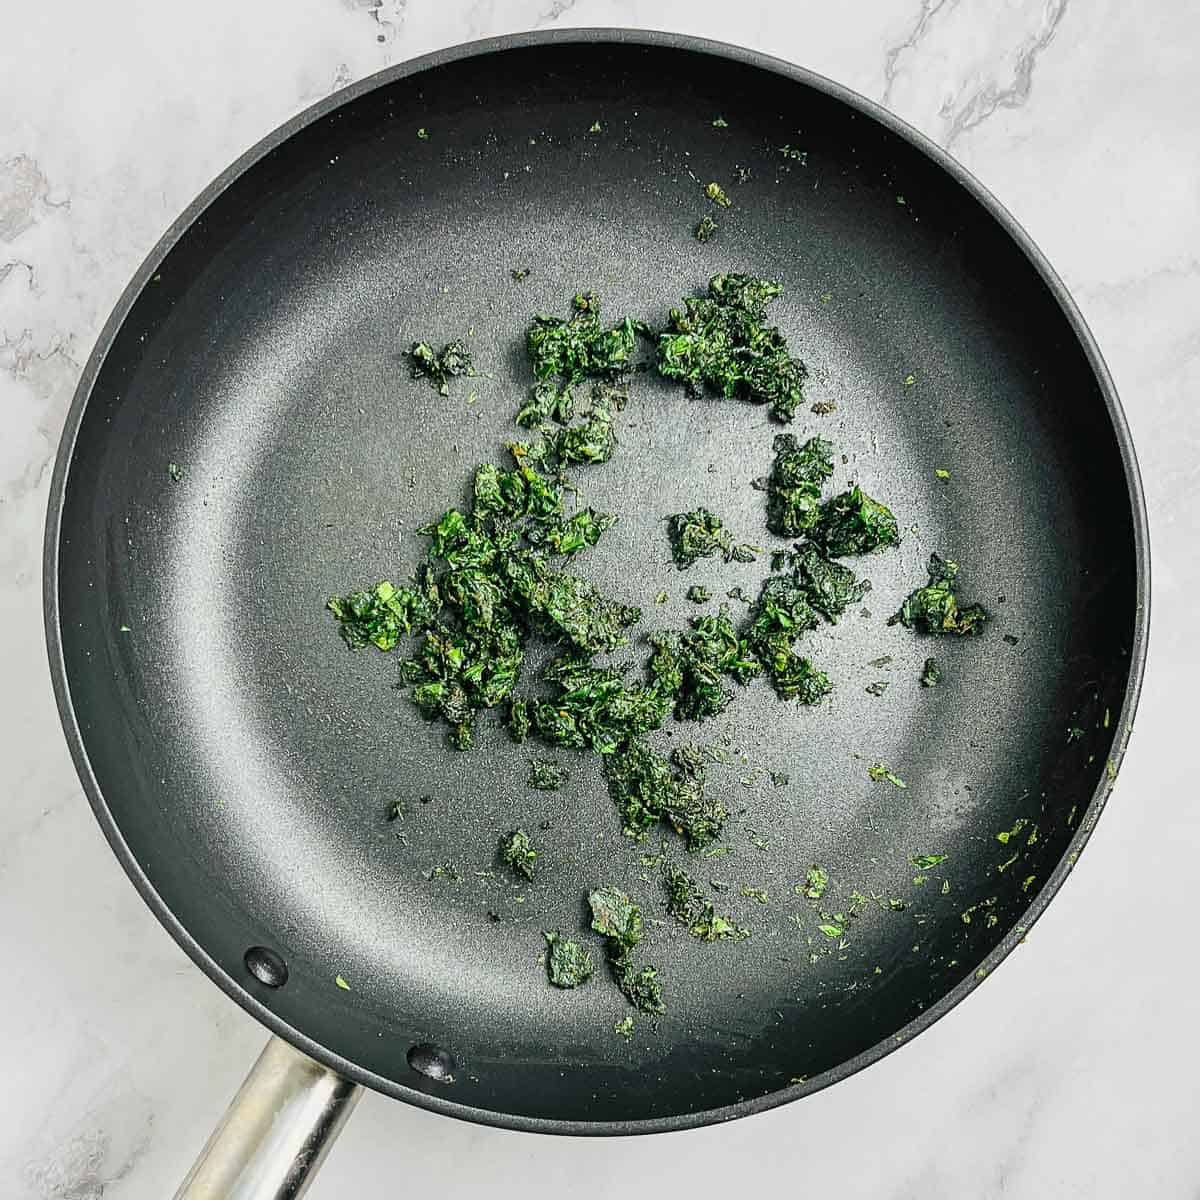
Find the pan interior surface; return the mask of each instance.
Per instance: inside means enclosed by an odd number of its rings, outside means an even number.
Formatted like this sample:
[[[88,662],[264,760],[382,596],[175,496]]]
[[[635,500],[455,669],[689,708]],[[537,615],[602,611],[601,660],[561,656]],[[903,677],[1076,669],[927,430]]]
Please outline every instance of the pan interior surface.
[[[223,189],[165,256],[124,318],[82,409],[62,499],[56,594],[66,684],[101,819],[225,985],[388,1093],[484,1119],[636,1128],[767,1097],[865,1055],[951,992],[1016,927],[1095,809],[1130,674],[1137,619],[1137,566],[1129,487],[1104,395],[1071,323],[1022,249],[962,184],[903,138],[818,87],[745,63],[666,45],[554,43],[511,48],[386,81],[300,128]],[[739,944],[701,944],[665,917],[656,836],[639,845],[624,837],[593,758],[556,753],[572,774],[557,793],[527,788],[530,755],[485,718],[472,751],[457,754],[398,689],[397,654],[348,653],[323,605],[329,595],[408,575],[424,551],[418,527],[463,498],[475,464],[502,460],[529,377],[522,336],[533,312],[565,315],[574,292],[594,289],[612,319],[630,313],[662,326],[669,308],[723,269],[773,276],[786,288],[770,313],[811,370],[807,399],[833,412],[800,411],[792,431],[831,439],[839,455],[833,487],[855,481],[894,508],[905,536],[901,548],[853,563],[874,585],[862,604],[806,642],[836,690],[816,709],[781,703],[763,682],[741,689],[721,719],[664,731],[658,745],[699,738],[730,751],[708,776],[731,812],[722,858],[695,857],[666,834],[666,858],[727,887],[713,898],[753,935]],[[688,585],[756,592],[767,563],[673,567],[661,518],[703,503],[745,539],[776,550],[753,479],[769,471],[775,427],[757,406],[698,398],[639,371],[612,462],[576,472],[587,501],[621,520],[577,569],[646,614],[641,630],[685,625]],[[628,1010],[586,925],[585,892],[610,882],[642,901],[649,921],[643,958],[659,968],[668,1012],[624,1038],[613,1030]],[[924,578],[932,550],[960,561],[963,599],[984,602],[994,617],[981,639],[924,639],[885,620]],[[406,371],[405,347],[465,336],[483,373],[442,396]],[[546,984],[542,932],[558,928],[593,945],[597,978],[571,993]],[[519,886],[495,864],[497,836],[521,825],[542,849],[535,881]],[[245,953],[266,946],[287,963],[287,984],[271,989],[245,968]],[[408,1052],[425,1043],[453,1056],[453,1082],[421,1075]],[[795,892],[812,863],[831,877],[819,902]],[[929,654],[945,669],[937,688],[917,682]],[[703,193],[713,180],[733,199],[717,210]],[[712,242],[692,236],[706,213],[719,223]],[[884,762],[907,787],[869,777]]]

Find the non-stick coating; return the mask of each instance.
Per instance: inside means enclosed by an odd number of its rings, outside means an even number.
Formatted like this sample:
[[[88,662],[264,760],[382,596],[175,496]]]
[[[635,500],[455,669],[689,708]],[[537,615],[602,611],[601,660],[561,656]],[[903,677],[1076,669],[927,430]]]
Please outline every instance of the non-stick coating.
[[[1119,413],[1083,329],[1029,249],[962,176],[836,90],[789,69],[656,39],[580,40],[579,36],[448,55],[327,104],[214,187],[202,212],[150,262],[89,369],[65,439],[48,538],[50,641],[68,732],[97,811],[132,875],[177,937],[241,1003],[327,1061],[391,1094],[479,1120],[574,1132],[633,1131],[735,1115],[810,1090],[883,1052],[961,995],[991,953],[1015,942],[1095,820],[1130,717],[1143,648],[1140,500]],[[728,886],[718,903],[754,932],[744,944],[700,944],[666,918],[651,840],[625,839],[592,758],[557,754],[572,776],[559,793],[526,787],[530,753],[485,719],[474,751],[456,754],[398,690],[397,656],[347,652],[323,603],[329,594],[408,574],[423,553],[417,527],[460,499],[475,463],[501,459],[529,379],[522,334],[532,312],[564,313],[576,290],[596,289],[608,313],[663,323],[669,307],[723,268],[773,275],[786,287],[772,314],[811,368],[810,401],[837,404],[829,416],[800,411],[794,432],[831,438],[840,456],[834,485],[857,481],[896,509],[904,545],[858,564],[875,585],[862,606],[808,639],[837,688],[819,709],[786,705],[755,683],[709,726],[669,729],[661,743],[699,736],[733,748],[709,778],[731,810],[724,858],[691,858],[668,836],[667,857]],[[756,590],[767,564],[673,567],[661,518],[706,503],[742,537],[776,549],[753,478],[768,471],[775,427],[755,405],[690,399],[649,372],[635,375],[614,461],[577,472],[588,500],[622,520],[579,568],[611,593],[645,608],[644,630],[684,623],[688,585]],[[643,901],[669,1012],[624,1040],[612,1028],[629,1010],[602,966],[588,987],[561,993],[544,980],[542,930],[585,933],[585,891],[611,881]],[[995,617],[980,640],[924,639],[886,622],[936,551],[961,561],[963,598],[982,601]],[[484,374],[441,397],[405,370],[404,347],[465,335]],[[522,825],[542,848],[535,882],[517,886],[493,861],[498,835]],[[453,1055],[453,1082],[428,1080],[409,1066],[409,1048],[425,1042]],[[255,945],[282,956],[289,981],[274,991],[248,973],[242,956]],[[820,905],[792,890],[813,862],[832,876]],[[919,687],[921,662],[933,653],[945,668],[939,687]],[[729,191],[733,207],[717,210],[703,196],[710,179]],[[869,778],[874,762],[888,763],[907,788]],[[720,226],[707,245],[691,235],[705,213]],[[425,878],[440,863],[454,863],[461,881]],[[408,802],[404,821],[384,820],[394,799]],[[931,871],[909,859],[946,854]]]

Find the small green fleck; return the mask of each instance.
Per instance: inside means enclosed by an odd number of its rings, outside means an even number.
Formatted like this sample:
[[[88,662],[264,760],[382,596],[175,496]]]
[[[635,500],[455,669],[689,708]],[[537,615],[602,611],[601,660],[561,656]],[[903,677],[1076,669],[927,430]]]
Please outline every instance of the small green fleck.
[[[920,677],[920,683],[922,687],[933,687],[938,685],[942,677],[942,669],[936,658],[930,657],[925,660]]]
[[[903,195],[896,195],[896,201],[898,205],[905,206],[907,205],[907,201]]]
[[[170,478],[174,482],[180,482],[184,477],[184,469],[174,462],[170,462],[167,467],[167,472]]]
[[[1085,731],[1080,726],[1070,726],[1067,732],[1067,741],[1068,743],[1082,739]]]
[[[1007,844],[1011,838],[1020,833],[1028,824],[1028,820],[1022,817],[1017,819],[1013,826],[1008,830],[1002,830],[996,834],[996,839],[1002,844]]]
[[[1113,758],[1107,759],[1105,768],[1107,777],[1110,782],[1116,781],[1118,770]]]
[[[131,628],[127,625],[122,624],[119,628],[119,632],[123,633],[127,633],[131,632]]]
[[[779,148],[781,155],[785,158],[797,162],[801,165],[806,165],[807,161],[807,152],[794,147],[789,144]]]
[[[923,854],[911,856],[908,861],[919,870],[929,870],[939,865],[948,860],[949,854]]]
[[[1028,892],[1036,881],[1036,875],[1028,875],[1023,881],[1021,886],[1023,891]]]
[[[613,1028],[616,1033],[627,1040],[632,1038],[635,1028],[634,1020],[632,1016],[628,1015],[614,1024]]]
[[[743,884],[739,890],[740,895],[764,905],[768,903],[768,893],[766,890],[753,887]]]
[[[721,207],[730,207],[732,202],[729,197],[720,185],[715,181],[707,184],[704,189],[705,195],[714,203]]]
[[[819,931],[828,938],[833,939],[837,939],[842,937],[845,931],[844,926],[833,923],[823,923],[818,926]]]
[[[513,268],[510,273],[513,280],[517,282],[521,282],[528,278],[531,273],[531,268],[527,266],[523,266],[518,268]]]
[[[517,829],[505,835],[500,839],[499,852],[501,860],[517,874],[528,880],[532,880],[534,875],[534,865],[539,856],[538,851],[534,849],[527,833],[523,830]]]
[[[723,116],[718,116],[712,120],[711,125],[715,128],[724,128],[728,127],[728,122]]]
[[[929,876],[922,874],[913,877],[912,882],[914,886],[923,886],[928,880]]]
[[[1110,709],[1106,706],[1103,716],[1103,728],[1107,730],[1110,726],[1110,717],[1111,719]]]
[[[892,771],[886,763],[877,762],[868,767],[868,775],[874,781],[885,781],[889,782],[899,789],[907,789],[907,783]]]
[[[794,1085],[804,1084],[807,1080],[807,1076],[799,1075],[801,1076],[794,1076],[789,1079],[789,1084]]]
[[[787,786],[790,780],[790,776],[787,772],[777,771],[771,771],[769,775],[772,785],[776,787],[782,787]]]
[[[692,585],[688,590],[686,594],[686,599],[695,604],[703,604],[712,599],[712,593],[708,589],[701,585]]]
[[[589,128],[589,133],[598,133],[602,132],[602,126],[599,120],[595,120]]]
[[[829,292],[823,292],[819,298],[821,303],[826,304],[832,301],[833,297],[833,293]]]
[[[657,594],[654,601],[656,605],[665,605],[668,601],[668,594],[665,590],[658,593]]]
[[[882,696],[886,691],[889,686],[889,681],[881,680],[872,683],[865,688],[867,694],[878,697]]]
[[[711,216],[706,214],[699,221],[693,231],[693,235],[698,242],[707,243],[717,234],[718,224]]]
[[[593,976],[594,966],[589,950],[572,939],[565,938],[557,931],[545,931],[544,936],[549,948],[547,959],[547,970],[551,984],[562,989],[573,989],[588,981]]]
[[[910,388],[914,386],[916,382],[916,378],[913,374],[909,374],[903,379],[903,384],[906,388]]]
[[[998,872],[1003,872],[1016,862],[1019,856],[1019,853],[1015,853],[1002,863],[998,864],[997,869]]]
[[[335,978],[335,983],[338,988],[343,990],[350,991],[351,989],[349,984],[343,976],[339,974]]]
[[[939,480],[948,481],[951,479],[951,473],[949,470],[942,468],[936,468],[934,473]]]
[[[949,880],[944,880],[942,886],[941,890],[942,894],[948,894],[951,890],[951,886]]]
[[[546,791],[556,791],[570,778],[569,770],[551,759],[530,759],[530,772],[527,782],[527,786],[532,789]]]
[[[829,874],[819,866],[814,864],[808,870],[804,881],[795,885],[793,891],[810,899],[819,900],[825,894],[829,881]]]
[[[421,140],[429,140],[429,135],[428,130],[424,127],[420,127],[417,131],[416,136]]]

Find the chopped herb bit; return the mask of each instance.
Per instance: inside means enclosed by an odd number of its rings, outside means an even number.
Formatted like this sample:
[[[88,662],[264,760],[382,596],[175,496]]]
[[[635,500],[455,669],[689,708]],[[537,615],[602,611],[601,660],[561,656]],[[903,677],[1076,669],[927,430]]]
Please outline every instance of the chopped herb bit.
[[[732,536],[724,527],[720,518],[704,507],[685,513],[675,514],[669,518],[668,529],[673,558],[680,570],[690,567],[699,559],[721,554],[725,561],[752,561],[757,547],[734,546]]]
[[[369,591],[355,592],[343,597],[331,597],[325,605],[341,624],[341,636],[351,649],[360,649],[371,643],[384,652],[395,647],[401,636],[411,634],[427,627],[435,620],[440,605],[436,585],[429,584],[412,588],[397,588],[384,579]]]
[[[174,482],[180,482],[184,477],[185,472],[176,462],[169,462],[167,468],[167,472],[170,478]]]
[[[763,905],[767,904],[769,898],[766,890],[753,887],[743,884],[739,890],[739,894],[746,898],[752,899],[756,902]]]
[[[589,133],[598,133],[602,131],[601,123],[597,119],[589,128]]]
[[[798,162],[801,165],[807,165],[807,152],[791,146],[792,145],[785,145],[779,148],[781,155],[786,159]]]
[[[836,411],[837,407],[836,403],[829,401],[817,401],[810,406],[810,410],[814,415],[821,416],[829,415]]]
[[[686,599],[695,604],[703,604],[712,599],[712,593],[707,588],[702,585],[692,585],[688,590],[686,594]]]
[[[667,327],[658,337],[657,367],[660,375],[686,383],[693,394],[699,394],[704,384],[729,400],[735,397],[771,406],[772,415],[783,422],[790,421],[803,400],[802,387],[808,369],[789,355],[786,340],[777,328],[764,325],[766,307],[781,291],[780,284],[740,274],[725,273],[712,276],[705,296],[684,298],[683,307],[671,309]]]
[[[928,880],[928,875],[922,874],[913,877],[912,882],[914,885],[919,886],[924,885]]]
[[[640,909],[625,893],[614,887],[608,886],[590,893],[588,898],[593,916],[592,928],[607,939],[607,955],[620,989],[634,1007],[649,1014],[662,1014],[665,1010],[655,968],[648,966],[637,971],[632,961],[632,951],[643,939],[643,922]]]
[[[524,742],[530,731],[531,726],[530,701],[525,699],[515,698],[510,703],[508,727],[509,734],[513,741],[519,744]]]
[[[429,134],[425,127],[419,127],[416,133],[417,138],[423,140],[428,140]]]
[[[790,780],[790,776],[787,772],[779,771],[771,771],[769,775],[772,785],[776,787],[782,787],[787,786]]]
[[[389,806],[387,812],[387,818],[388,822],[406,818],[407,808],[405,803],[401,798],[392,802]]]
[[[664,881],[668,899],[668,911],[678,922],[686,927],[691,936],[703,941],[711,942],[717,940],[741,940],[749,935],[750,931],[733,923],[728,917],[715,914],[713,903],[702,894],[692,877],[682,870],[668,865],[664,867]]]
[[[830,558],[863,555],[882,548],[899,544],[899,530],[895,516],[888,507],[867,495],[857,486],[825,502],[822,506],[817,526],[812,536]]]
[[[510,273],[513,280],[517,282],[521,282],[528,278],[532,270],[529,266],[523,266],[518,268],[513,268]]]
[[[572,939],[562,937],[561,933],[546,931],[544,936],[548,945],[547,968],[551,984],[562,989],[573,989],[588,981],[594,973],[593,961],[589,950]]]
[[[535,316],[527,334],[527,345],[535,381],[530,399],[517,415],[518,424],[535,427],[550,419],[566,425],[574,413],[574,388],[586,378],[610,380],[630,370],[638,334],[646,328],[628,316],[615,326],[604,328],[600,321],[600,302],[593,293],[580,293],[574,297],[572,315],[566,320],[544,315]]]
[[[1028,820],[1022,817],[1017,819],[1011,829],[1001,831],[996,834],[996,839],[1002,844],[1007,844],[1011,839],[1019,834],[1028,824]]]
[[[423,874],[427,880],[443,879],[453,882],[461,882],[463,878],[454,864],[449,861],[432,867]]]
[[[824,895],[829,883],[829,875],[825,870],[815,864],[808,869],[804,882],[796,885],[793,890],[797,893],[813,900],[820,900]]]
[[[864,689],[867,694],[878,697],[882,696],[890,685],[888,681],[875,681]]]
[[[793,435],[786,433],[775,436],[773,444],[775,458],[768,484],[769,493],[767,523],[768,529],[776,535],[794,537],[812,530],[820,516],[820,497],[822,485],[833,473],[833,449],[830,443],[819,437],[810,438],[801,445]]]
[[[628,1040],[632,1038],[635,1028],[634,1020],[631,1015],[624,1018],[616,1022],[613,1027],[615,1033]]]
[[[1118,772],[1115,761],[1111,758],[1106,760],[1105,770],[1107,778],[1112,783],[1116,780]]]
[[[868,767],[868,774],[873,781],[886,781],[901,789],[907,788],[906,782],[894,773],[886,763],[877,762]]]
[[[1068,728],[1067,735],[1067,741],[1068,743],[1082,739],[1085,731],[1080,726],[1073,726]]]
[[[900,622],[906,627],[930,634],[968,635],[981,633],[988,615],[982,606],[976,604],[960,607],[955,590],[955,584],[959,569],[958,564],[933,553],[928,566],[929,584],[911,593],[895,616],[889,619],[889,624]]]
[[[845,934],[845,926],[831,922],[823,923],[818,926],[819,931],[828,938],[833,939],[839,939]]]
[[[530,774],[526,785],[532,789],[548,791],[558,790],[569,777],[569,770],[549,758],[548,759],[530,760]]]
[[[1021,886],[1023,891],[1028,892],[1036,881],[1036,875],[1028,875],[1023,881]]]
[[[942,669],[936,658],[930,657],[925,659],[920,678],[921,687],[935,687],[942,679]]]
[[[886,655],[879,658],[868,661],[867,666],[877,670],[882,669],[888,666],[894,661],[891,655]]]
[[[709,215],[703,215],[693,230],[693,235],[698,242],[707,243],[714,237],[718,229],[718,223]]]
[[[945,854],[924,854],[909,857],[909,862],[919,870],[929,870],[948,860],[949,855]]]
[[[339,974],[335,978],[335,983],[338,988],[343,990],[350,991],[351,989],[349,984],[343,976]]]
[[[948,481],[951,479],[951,471],[941,468],[937,468],[934,473],[939,480]]]
[[[941,890],[942,894],[949,894],[951,890],[951,885],[949,879],[943,881]]]
[[[728,127],[728,123],[726,119],[720,116],[718,116],[712,120],[711,125],[715,128],[724,128]]]
[[[428,378],[440,396],[449,395],[449,381],[453,378],[475,374],[470,353],[462,339],[455,339],[444,346],[441,352],[435,352],[428,342],[414,342],[407,353],[412,379]]]
[[[1016,635],[1006,634],[1002,639],[1006,644],[1014,646],[1018,644],[1020,639]]]
[[[721,207],[730,207],[732,202],[726,193],[720,185],[714,181],[707,184],[704,189],[705,194],[709,200]]]
[[[738,636],[724,604],[717,613],[700,615],[691,619],[689,632],[665,631],[653,634],[648,639],[654,651],[648,667],[657,693],[673,700],[675,716],[679,719],[703,721],[722,712],[733,694],[721,684],[725,675],[743,684],[763,670],[745,639]]]
[[[128,633],[132,632],[131,628],[127,625],[123,624],[119,626],[119,633]]]
[[[668,593],[664,590],[656,594],[655,599],[655,605],[663,605],[667,603],[669,598]]]
[[[528,880],[532,880],[534,875],[534,865],[539,856],[538,852],[534,849],[527,833],[523,830],[518,829],[503,836],[500,840],[499,851],[501,860],[517,874]]]

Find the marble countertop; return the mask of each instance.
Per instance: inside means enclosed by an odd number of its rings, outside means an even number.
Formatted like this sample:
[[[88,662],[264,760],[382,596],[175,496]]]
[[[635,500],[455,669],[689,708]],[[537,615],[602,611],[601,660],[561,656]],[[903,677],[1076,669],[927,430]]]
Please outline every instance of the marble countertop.
[[[147,1200],[171,1193],[264,1040],[262,1031],[191,966],[127,884],[90,815],[60,734],[47,674],[41,624],[40,551],[48,479],[59,432],[80,367],[122,286],[171,220],[233,157],[315,99],[393,62],[469,38],[546,25],[634,25],[679,30],[749,45],[808,66],[883,102],[956,155],[1015,213],[1066,279],[1098,339],[1125,403],[1144,473],[1155,555],[1154,638],[1138,725],[1116,792],[1080,865],[1023,947],[956,1012],[883,1062],[810,1100],[721,1128],[652,1138],[599,1141],[550,1139],[469,1126],[368,1095],[310,1194],[317,1197],[490,1193],[594,1197],[670,1191],[703,1197],[728,1191],[906,1198],[1200,1196],[1195,967],[1189,937],[1200,836],[1188,715],[1200,647],[1194,600],[1200,585],[1200,510],[1188,494],[1200,481],[1200,151],[1194,128],[1200,108],[1200,13],[1177,0],[1142,6],[1083,0],[858,0],[853,4],[743,0],[295,0],[285,5],[71,0],[8,6],[0,21],[0,551],[0,781],[0,951],[5,1062],[0,1100],[0,1195],[13,1200]]]

